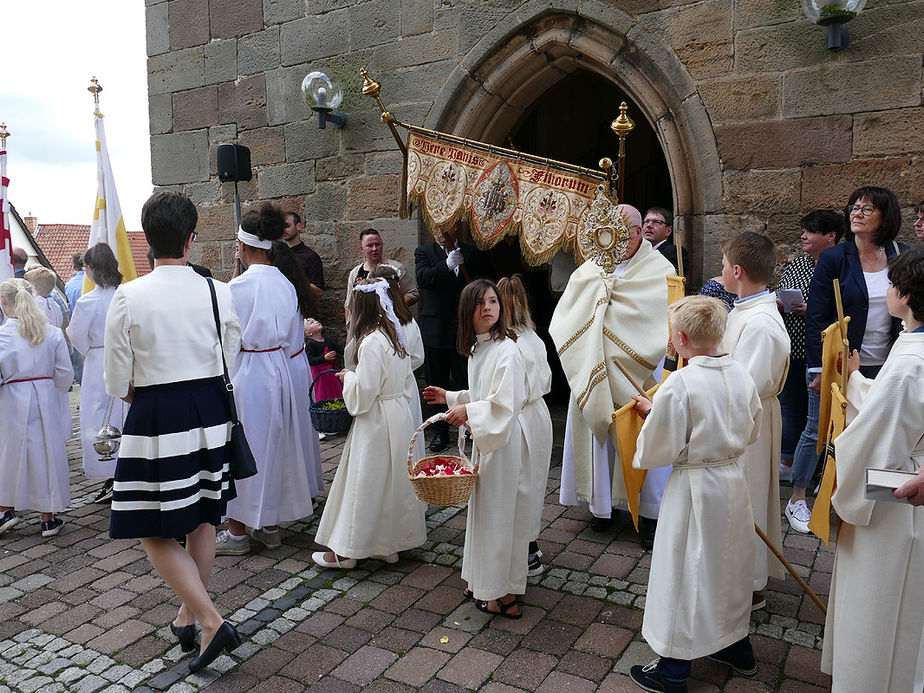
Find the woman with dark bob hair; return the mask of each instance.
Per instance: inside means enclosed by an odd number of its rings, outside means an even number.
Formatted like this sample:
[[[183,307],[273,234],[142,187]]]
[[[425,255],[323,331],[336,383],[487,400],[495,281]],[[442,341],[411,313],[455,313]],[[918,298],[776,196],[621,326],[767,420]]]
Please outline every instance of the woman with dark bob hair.
[[[196,621],[202,626],[200,655],[190,660],[189,669],[194,672],[210,664],[224,649],[231,650],[241,642],[236,629],[219,615],[206,590],[215,554],[215,530],[236,492],[226,452],[231,430],[231,414],[224,383],[222,358],[233,364],[240,347],[240,328],[228,285],[202,278],[186,263],[195,237],[197,211],[188,197],[172,191],[156,191],[143,206],[141,223],[154,257],[153,272],[116,288],[106,319],[104,355],[104,377],[108,395],[125,400],[129,405],[114,479],[110,534],[111,538],[139,538],[151,563],[182,602],[171,629],[185,652],[196,649]],[[221,339],[216,329],[212,304],[212,288],[217,299]],[[185,550],[174,538],[186,535]]]
[[[113,297],[122,280],[117,261],[108,244],[100,242],[86,251],[84,258],[86,276],[96,285],[93,289],[77,299],[67,333],[72,345],[85,360],[80,392],[80,425],[84,472],[88,478],[105,480],[95,502],[111,501],[116,460],[102,461],[93,446],[98,431],[105,423],[107,407],[113,402],[109,423],[122,430],[129,404],[107,395],[103,375],[103,352],[106,316]]]
[[[886,304],[886,294],[889,284],[887,273],[889,259],[909,247],[895,241],[901,226],[900,206],[893,192],[885,188],[867,186],[856,190],[850,197],[845,212],[847,227],[845,242],[823,251],[819,257],[810,286],[806,317],[806,366],[815,375],[810,385],[817,393],[820,387],[821,353],[821,331],[837,320],[833,281],[838,278],[845,314],[851,317],[847,334],[851,350],[858,349],[860,354],[860,370],[866,377],[874,377],[884,362],[901,329],[901,320],[890,316]]]

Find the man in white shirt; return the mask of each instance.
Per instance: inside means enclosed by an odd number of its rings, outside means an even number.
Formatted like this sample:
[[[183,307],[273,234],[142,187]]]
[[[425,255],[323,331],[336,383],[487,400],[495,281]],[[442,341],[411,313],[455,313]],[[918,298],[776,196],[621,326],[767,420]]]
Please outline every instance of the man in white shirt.
[[[348,322],[349,305],[351,290],[358,283],[368,277],[370,272],[380,264],[386,264],[396,269],[399,275],[399,283],[404,295],[405,304],[409,307],[415,304],[419,297],[419,291],[414,276],[407,272],[402,263],[384,257],[384,243],[378,231],[372,228],[367,228],[360,232],[360,247],[364,258],[363,262],[352,268],[348,276],[344,302],[345,318]]]

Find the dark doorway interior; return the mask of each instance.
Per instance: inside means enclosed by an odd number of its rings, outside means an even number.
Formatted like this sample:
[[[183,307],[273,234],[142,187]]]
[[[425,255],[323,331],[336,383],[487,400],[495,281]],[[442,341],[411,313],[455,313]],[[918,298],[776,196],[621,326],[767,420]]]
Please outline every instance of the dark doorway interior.
[[[619,104],[625,100],[629,106],[628,114],[636,123],[635,129],[626,139],[625,200],[643,212],[652,205],[672,207],[673,196],[666,160],[653,128],[627,95],[615,84],[592,72],[579,71],[560,81],[546,92],[514,127],[503,144],[524,152],[596,169],[600,158],[608,155],[615,161],[618,154],[618,138],[609,127],[612,120],[619,115]],[[567,403],[568,387],[547,330],[558,297],[550,288],[548,266],[531,268],[521,260],[518,239],[508,237],[487,253],[497,277],[521,273],[529,295],[531,309],[538,333],[545,340],[553,373],[553,386],[549,401],[556,403]]]

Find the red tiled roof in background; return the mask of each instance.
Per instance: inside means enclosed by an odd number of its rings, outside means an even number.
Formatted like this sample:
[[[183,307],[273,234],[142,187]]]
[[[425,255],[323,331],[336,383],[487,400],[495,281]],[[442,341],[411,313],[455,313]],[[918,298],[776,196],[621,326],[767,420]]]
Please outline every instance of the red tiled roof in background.
[[[77,224],[39,224],[34,237],[39,246],[62,281],[67,282],[75,274],[71,259],[74,253],[86,251],[88,245],[90,226]],[[150,269],[146,256],[148,246],[143,232],[136,231],[127,232],[137,275],[142,276],[149,273]]]

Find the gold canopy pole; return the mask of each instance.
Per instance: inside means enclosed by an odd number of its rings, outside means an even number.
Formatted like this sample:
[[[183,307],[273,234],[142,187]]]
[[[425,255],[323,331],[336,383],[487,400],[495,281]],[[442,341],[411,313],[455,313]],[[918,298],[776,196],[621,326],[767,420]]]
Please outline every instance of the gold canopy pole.
[[[635,127],[634,121],[627,116],[627,105],[624,100],[620,106],[620,114],[611,124],[611,128],[619,138],[618,171],[617,186],[618,184],[618,197],[621,202],[624,198],[625,160],[625,138]]]
[[[5,149],[6,145],[6,141],[10,134],[5,123],[0,123],[0,147]]]
[[[379,95],[380,89],[380,83],[372,79],[365,68],[361,68],[360,72],[363,78],[363,82],[362,93],[375,99],[382,112],[381,117],[382,122],[387,124],[391,131],[396,142],[403,156],[407,156],[407,149],[397,130],[394,119],[383,103]]]
[[[87,89],[93,94],[94,102],[97,106],[99,103],[99,94],[103,89],[99,84],[97,79],[94,75],[91,79],[91,85]]]

